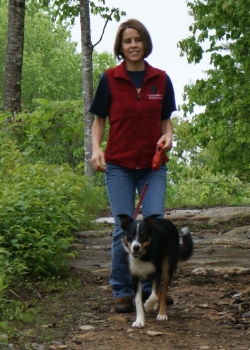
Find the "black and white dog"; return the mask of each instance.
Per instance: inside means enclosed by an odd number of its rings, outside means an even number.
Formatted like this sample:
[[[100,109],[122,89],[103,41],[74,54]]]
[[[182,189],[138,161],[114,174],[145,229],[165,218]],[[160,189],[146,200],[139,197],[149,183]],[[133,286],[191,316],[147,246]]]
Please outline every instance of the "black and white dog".
[[[152,279],[152,292],[150,296],[144,304],[145,311],[157,310],[159,303],[160,305],[157,320],[167,320],[166,307],[166,301],[168,288],[174,273],[177,267],[178,261],[185,261],[191,257],[193,250],[193,243],[191,235],[188,228],[182,228],[182,245],[179,244],[179,235],[176,226],[169,220],[156,218],[159,215],[153,215],[142,220],[135,220],[125,214],[118,215],[121,221],[121,226],[124,231],[123,240],[125,249],[128,253],[130,270],[132,277],[132,283],[134,292],[136,308],[136,319],[132,326],[138,328],[145,327],[145,319],[142,300],[142,286],[141,281]],[[163,288],[160,287],[163,278]]]

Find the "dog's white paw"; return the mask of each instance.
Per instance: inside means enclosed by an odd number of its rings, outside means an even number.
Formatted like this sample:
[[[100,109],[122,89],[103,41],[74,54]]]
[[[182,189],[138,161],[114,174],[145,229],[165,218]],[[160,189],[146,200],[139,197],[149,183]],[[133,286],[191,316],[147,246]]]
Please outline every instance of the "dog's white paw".
[[[137,321],[133,322],[132,327],[135,328],[144,328],[145,326],[145,321],[140,319],[136,319],[136,320]]]
[[[144,308],[146,312],[147,312],[155,310],[159,309],[158,308],[158,297],[157,297],[153,294],[151,294],[151,295],[146,301],[144,304]]]
[[[150,312],[150,311],[154,310],[155,305],[155,301],[149,299],[148,298],[144,304],[144,308],[146,312]]]
[[[168,320],[168,316],[167,315],[163,315],[159,314],[157,316],[157,320],[160,321],[167,321]]]
[[[154,311],[157,311],[159,308],[159,303],[157,301],[154,306]]]

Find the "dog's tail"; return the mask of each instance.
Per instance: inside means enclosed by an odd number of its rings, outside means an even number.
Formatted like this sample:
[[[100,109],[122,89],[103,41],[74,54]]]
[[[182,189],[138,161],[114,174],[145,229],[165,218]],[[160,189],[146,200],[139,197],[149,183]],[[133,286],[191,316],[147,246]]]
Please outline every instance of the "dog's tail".
[[[189,259],[192,255],[193,251],[193,241],[188,227],[184,227],[181,231],[182,235],[182,244],[180,245],[179,254],[179,261],[185,261]]]

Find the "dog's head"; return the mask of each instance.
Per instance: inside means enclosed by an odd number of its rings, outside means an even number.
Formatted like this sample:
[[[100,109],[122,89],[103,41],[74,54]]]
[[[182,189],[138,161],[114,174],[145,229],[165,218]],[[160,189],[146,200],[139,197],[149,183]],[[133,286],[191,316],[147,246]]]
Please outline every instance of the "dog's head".
[[[121,219],[121,227],[123,230],[123,239],[125,250],[135,258],[138,259],[147,252],[147,248],[151,244],[152,233],[152,229],[156,224],[156,218],[160,215],[152,215],[142,220],[135,220],[126,214],[122,214],[117,216]]]

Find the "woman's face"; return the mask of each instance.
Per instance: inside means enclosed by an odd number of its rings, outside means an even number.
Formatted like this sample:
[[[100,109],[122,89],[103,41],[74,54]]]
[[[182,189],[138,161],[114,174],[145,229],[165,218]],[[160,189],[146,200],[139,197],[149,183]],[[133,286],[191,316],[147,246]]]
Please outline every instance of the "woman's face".
[[[132,64],[136,64],[143,60],[144,58],[144,46],[140,34],[136,29],[132,28],[126,28],[123,32],[122,37],[121,48],[121,52],[123,53],[125,61]]]

